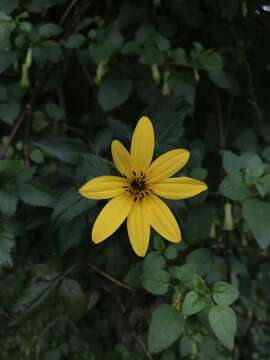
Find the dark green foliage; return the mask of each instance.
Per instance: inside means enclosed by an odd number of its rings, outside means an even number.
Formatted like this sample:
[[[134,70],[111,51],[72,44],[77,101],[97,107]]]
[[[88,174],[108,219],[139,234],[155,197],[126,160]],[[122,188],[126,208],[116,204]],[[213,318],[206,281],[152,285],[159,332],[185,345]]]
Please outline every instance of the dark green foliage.
[[[194,360],[269,359],[270,325],[269,264],[270,214],[269,35],[270,15],[267,1],[243,0],[132,0],[110,1],[86,0],[0,0],[0,124],[1,132],[0,155],[0,321],[0,360],[127,360],[159,359],[164,360],[189,359]],[[187,148],[191,153],[190,161],[179,174],[203,180],[208,184],[208,192],[188,200],[168,202],[181,226],[183,241],[179,244],[171,244],[152,232],[148,253],[144,259],[137,258],[130,246],[125,225],[101,245],[94,245],[91,240],[91,230],[97,214],[105,203],[82,198],[77,189],[92,177],[117,173],[113,165],[110,150],[111,141],[117,138],[129,147],[132,131],[141,114],[149,116],[154,123],[156,142],[155,156],[175,148]]]

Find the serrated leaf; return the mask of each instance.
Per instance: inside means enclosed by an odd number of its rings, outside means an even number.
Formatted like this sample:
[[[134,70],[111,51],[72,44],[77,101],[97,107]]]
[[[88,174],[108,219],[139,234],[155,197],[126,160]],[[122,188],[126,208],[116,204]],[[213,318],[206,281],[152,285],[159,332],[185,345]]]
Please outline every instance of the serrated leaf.
[[[181,335],[184,329],[184,319],[181,313],[170,305],[165,304],[160,306],[153,312],[150,324],[149,332],[148,337],[148,346],[151,353],[158,353],[166,349],[176,341]]]
[[[234,311],[229,307],[225,305],[216,305],[210,310],[209,315],[209,319],[210,325],[218,339],[224,346],[230,350],[232,350],[234,345],[234,340],[236,332],[237,325],[236,324],[236,317]]]

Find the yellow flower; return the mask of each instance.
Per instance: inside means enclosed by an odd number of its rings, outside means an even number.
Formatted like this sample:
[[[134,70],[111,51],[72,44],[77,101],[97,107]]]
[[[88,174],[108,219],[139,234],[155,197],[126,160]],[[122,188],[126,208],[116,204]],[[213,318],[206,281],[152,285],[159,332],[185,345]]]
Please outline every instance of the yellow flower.
[[[168,207],[160,198],[175,199],[184,199],[198,194],[207,189],[206,183],[187,177],[171,177],[185,165],[189,158],[189,152],[184,149],[177,149],[169,151],[152,162],[154,147],[154,130],[150,119],[144,116],[138,122],[132,137],[130,154],[118,140],[113,141],[111,147],[113,161],[121,176],[99,176],[89,181],[79,189],[81,195],[90,199],[111,199],[103,208],[97,218],[92,230],[92,239],[97,245],[115,232],[126,219],[128,233],[132,247],[138,256],[145,256],[148,246],[151,226],[164,238],[174,243],[178,243],[181,239],[180,229],[174,216]]]

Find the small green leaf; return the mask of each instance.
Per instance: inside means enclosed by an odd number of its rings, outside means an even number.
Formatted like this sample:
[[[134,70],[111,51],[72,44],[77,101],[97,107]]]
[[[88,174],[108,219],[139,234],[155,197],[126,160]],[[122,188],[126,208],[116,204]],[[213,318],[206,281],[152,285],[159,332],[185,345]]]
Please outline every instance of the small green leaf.
[[[219,192],[224,196],[232,200],[242,201],[252,196],[253,194],[249,186],[244,182],[243,175],[238,171],[236,171],[226,176],[222,182],[219,187]]]
[[[6,216],[10,217],[14,215],[16,211],[17,207],[18,199],[17,193],[15,191],[7,190],[0,190],[0,211],[6,215]]]
[[[164,295],[168,292],[170,280],[170,276],[168,272],[164,270],[159,270],[161,271],[153,272],[148,272],[143,274],[142,277],[142,284],[145,289],[149,292],[155,295]]]
[[[230,350],[234,349],[233,348],[237,325],[236,324],[236,317],[234,311],[229,307],[225,305],[216,305],[210,310],[209,315],[209,319],[210,325],[218,339],[224,346]]]
[[[174,245],[168,245],[166,249],[165,248],[164,256],[169,260],[173,260],[177,258],[178,256],[178,250],[176,246]]]
[[[43,24],[39,29],[39,33],[41,37],[46,38],[54,37],[54,36],[58,35],[62,32],[62,28],[60,26],[53,23],[46,23],[48,24]]]
[[[186,294],[186,295],[181,309],[183,314],[184,315],[189,316],[187,315],[192,315],[197,313],[203,309],[206,303],[204,299],[196,292],[195,291],[191,291]]]
[[[239,295],[239,292],[235,287],[228,283],[221,281],[217,281],[213,286],[212,290],[213,298],[216,303],[220,305],[230,305],[236,300]]]
[[[243,164],[242,163],[240,156],[236,155],[230,151],[224,151],[223,154],[223,166],[226,172],[228,173],[232,173],[237,170],[239,170],[241,169]]]
[[[13,99],[12,99],[8,101],[8,102],[0,104],[0,118],[6,123],[10,125],[12,125],[15,121],[18,116],[19,116],[20,110],[20,106],[19,102]]]
[[[184,328],[184,319],[181,313],[170,305],[165,304],[160,306],[153,312],[150,324],[149,332],[148,337],[148,346],[151,353],[158,353],[168,348],[172,344],[180,337],[183,332]]]
[[[166,262],[163,256],[159,254],[156,252],[149,252],[143,261],[143,271],[153,273],[164,269]]]

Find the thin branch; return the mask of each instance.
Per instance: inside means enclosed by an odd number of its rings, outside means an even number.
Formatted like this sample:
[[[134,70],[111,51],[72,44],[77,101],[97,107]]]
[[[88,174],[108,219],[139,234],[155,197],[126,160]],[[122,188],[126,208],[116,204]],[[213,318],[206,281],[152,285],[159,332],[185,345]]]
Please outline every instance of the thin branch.
[[[146,356],[149,360],[153,360],[153,358],[147,349],[147,348],[143,341],[139,335],[138,335],[135,337],[137,341],[142,348]]]
[[[217,110],[217,115],[219,127],[220,148],[220,149],[222,152],[225,148],[225,142],[224,129],[224,125],[222,113],[220,98],[219,94],[218,89],[215,89],[215,94]]]
[[[108,280],[112,282],[118,286],[119,286],[125,289],[130,291],[134,291],[134,289],[125,284],[113,277],[107,273],[100,269],[96,266],[90,262],[88,262],[88,264],[91,268],[93,270]]]
[[[27,166],[30,166],[30,159],[29,148],[30,138],[32,119],[32,108],[29,108],[28,112],[26,116],[25,134],[24,143],[24,150],[25,162]]]
[[[64,25],[63,24],[68,16],[70,12],[77,2],[79,0],[73,0],[68,6],[61,18],[60,21],[60,25]]]

